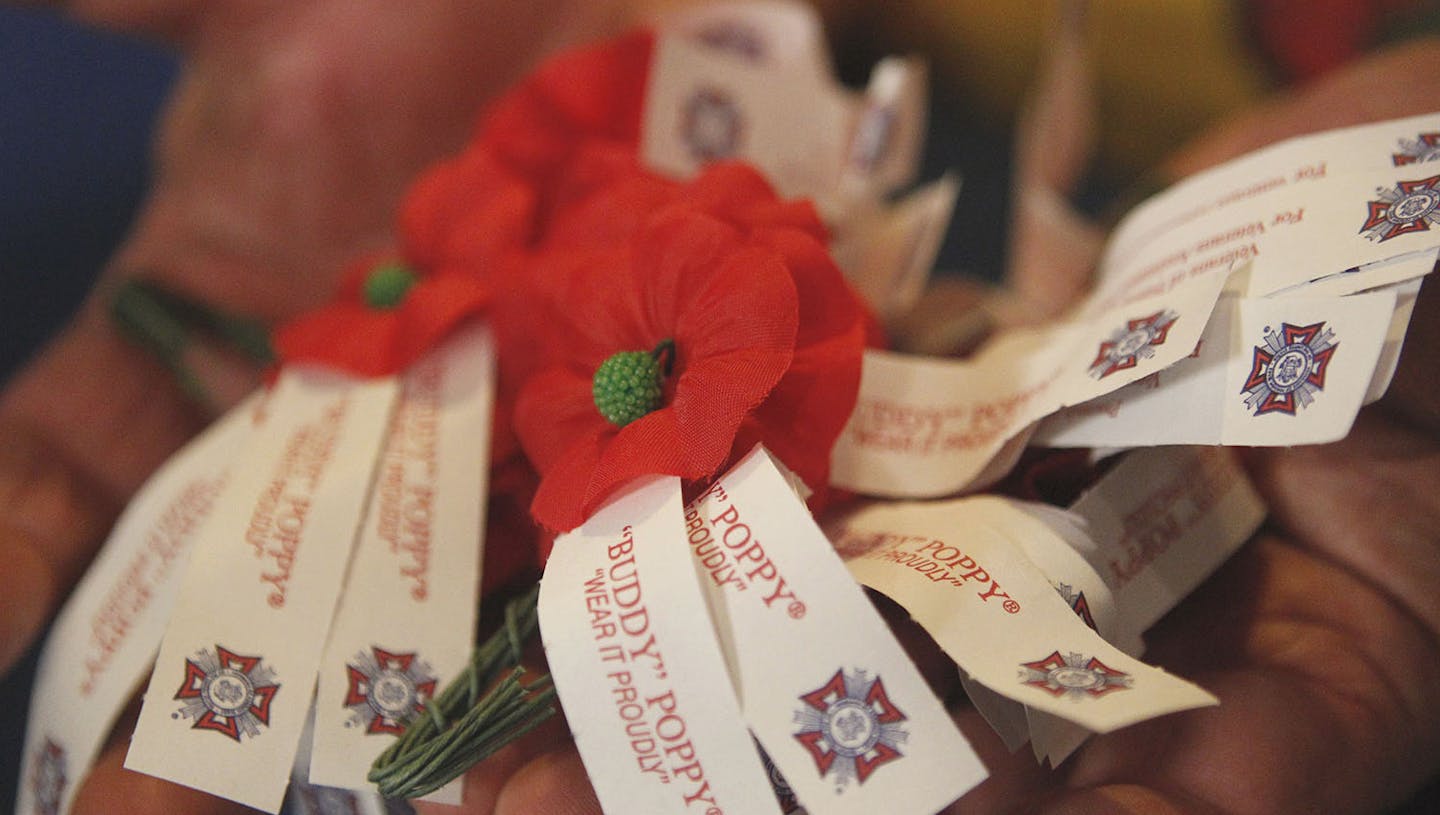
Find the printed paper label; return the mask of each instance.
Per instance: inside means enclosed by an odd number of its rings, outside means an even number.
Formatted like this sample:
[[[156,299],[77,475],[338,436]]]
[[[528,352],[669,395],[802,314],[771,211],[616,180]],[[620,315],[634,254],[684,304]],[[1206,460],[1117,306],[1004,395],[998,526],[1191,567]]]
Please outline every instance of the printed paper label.
[[[319,785],[357,789],[373,786],[365,779],[372,763],[436,693],[436,688],[463,670],[473,645],[489,464],[489,442],[494,391],[494,348],[486,329],[475,325],[456,335],[405,372],[367,513],[321,669],[316,699],[316,732],[309,779]],[[458,783],[451,800],[458,804]]]
[[[969,676],[1004,696],[1098,732],[1106,732],[1163,714],[1218,703],[1213,696],[1192,684],[1129,657],[1093,631],[1006,536],[1005,530],[1034,522],[1002,498],[982,497],[943,502],[878,504],[847,517],[835,545],[849,556],[848,567],[858,580],[900,602]]]
[[[814,522],[763,449],[757,448],[686,510],[686,534],[716,616],[746,721],[800,802],[808,811],[831,813],[936,813],[986,777],[983,766]]]
[[[1111,588],[1123,627],[1139,635],[1185,598],[1251,536],[1264,519],[1266,508],[1229,450],[1209,447],[1164,447],[1131,451],[1070,509],[1083,519],[1096,548],[1083,554]]]
[[[302,365],[282,371],[267,407],[268,419],[247,442],[199,535],[150,683],[126,762],[128,768],[184,784],[270,812],[278,811],[313,697],[317,670],[398,388],[393,377],[361,381]]]
[[[32,692],[16,812],[68,813],[79,781],[87,774],[117,716],[128,706],[139,683],[150,670],[184,574],[198,528],[212,510],[217,495],[226,483],[230,462],[251,432],[260,395],[254,395],[225,415],[175,455],[149,479],[132,500],[97,557],[55,621],[48,636]]]
[[[752,738],[746,730],[695,572],[682,542],[684,534],[679,479],[656,477],[615,497],[578,529],[560,536],[548,561],[539,599],[540,625],[551,672],[574,738],[603,808],[608,813],[780,813]]]

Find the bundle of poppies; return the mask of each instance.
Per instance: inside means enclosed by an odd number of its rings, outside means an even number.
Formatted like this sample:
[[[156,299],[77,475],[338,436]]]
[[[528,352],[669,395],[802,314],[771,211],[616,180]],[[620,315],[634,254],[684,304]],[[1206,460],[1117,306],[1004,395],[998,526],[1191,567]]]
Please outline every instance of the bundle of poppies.
[[[512,532],[487,546],[486,584],[494,584],[545,551],[548,534],[577,527],[618,488],[642,474],[674,475],[697,487],[761,442],[812,490],[812,507],[826,500],[830,451],[855,404],[863,349],[879,339],[878,323],[826,252],[827,230],[810,201],[780,199],[758,170],[741,162],[719,161],[686,181],[645,168],[639,156],[641,113],[655,36],[645,30],[556,57],[494,104],[463,153],[431,169],[410,191],[400,213],[398,246],[390,254],[365,258],[350,270],[336,301],[279,329],[274,342],[283,361],[322,363],[364,376],[400,372],[467,319],[487,319],[498,345],[498,393],[492,452],[492,490],[512,500],[495,502],[496,511],[529,504],[534,540],[515,540],[515,518],[491,518]]]

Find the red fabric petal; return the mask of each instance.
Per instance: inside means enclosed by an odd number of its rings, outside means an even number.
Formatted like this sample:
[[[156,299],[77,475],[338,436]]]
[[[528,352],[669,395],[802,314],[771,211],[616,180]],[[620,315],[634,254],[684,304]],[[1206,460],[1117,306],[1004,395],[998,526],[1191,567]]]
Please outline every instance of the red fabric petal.
[[[537,374],[526,383],[517,400],[514,420],[516,433],[527,456],[541,474],[548,474],[564,458],[570,447],[596,434],[614,434],[615,428],[595,408],[589,377],[563,368],[556,368]]]
[[[642,30],[600,45],[568,51],[541,66],[533,75],[497,101],[484,119],[478,141],[493,147],[501,159],[544,188],[553,189],[555,178],[579,144],[608,141],[631,147],[638,144],[644,92],[654,40],[652,33]]]
[[[790,365],[799,312],[793,280],[776,251],[743,245],[740,233],[713,218],[695,213],[669,212],[651,221],[629,252],[590,253],[595,265],[574,267],[570,290],[572,341],[570,360],[582,361],[579,369],[558,369],[536,376],[522,391],[515,424],[523,446],[542,474],[542,484],[533,507],[538,520],[554,529],[581,521],[619,487],[642,475],[658,473],[693,479],[711,475],[727,461],[736,432],[747,414],[762,402]],[[608,355],[625,350],[645,350],[667,337],[676,342],[675,377],[670,404],[615,432],[593,407],[587,375]],[[553,261],[577,262],[581,253],[565,253]],[[575,445],[596,448],[583,456],[575,453]]]
[[[546,476],[542,478],[531,505],[532,516],[545,528],[560,531],[571,530],[584,522],[590,512],[588,499],[592,476],[599,462],[605,440],[599,432],[575,441],[565,452],[561,460],[557,461]]]
[[[475,148],[428,171],[411,189],[402,203],[398,219],[405,257],[413,265],[428,272],[444,266],[462,265],[469,273],[484,276],[494,274],[493,259],[532,240],[538,212],[537,190],[499,163],[488,149]]]
[[[410,366],[468,319],[482,312],[490,301],[489,290],[473,277],[451,274],[422,278],[408,291],[404,300],[398,308],[400,328],[396,338],[395,358],[398,365],[397,370]]]
[[[274,334],[273,341],[277,354],[284,362],[306,362],[325,365],[363,376],[377,376],[391,373],[400,367],[396,349],[400,325],[399,316],[393,311],[377,312],[355,303],[341,302],[325,307],[278,328]]]
[[[802,199],[782,200],[777,198],[772,188],[761,173],[750,165],[734,161],[709,164],[686,191],[686,200],[695,207],[743,228],[786,227],[801,230],[821,242],[828,241],[828,233],[810,201]]]
[[[273,341],[281,362],[313,362],[364,376],[389,375],[408,367],[467,319],[483,311],[490,301],[488,289],[468,274],[422,277],[413,284],[395,309],[375,309],[362,303],[363,282],[378,263],[372,260],[354,265],[346,272],[341,298],[327,306],[304,315],[277,329]]]

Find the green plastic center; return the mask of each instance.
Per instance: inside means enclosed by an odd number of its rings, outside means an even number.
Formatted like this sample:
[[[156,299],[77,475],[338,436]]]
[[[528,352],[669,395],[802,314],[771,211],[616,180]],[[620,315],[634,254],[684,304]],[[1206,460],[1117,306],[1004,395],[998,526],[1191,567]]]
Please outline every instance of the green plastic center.
[[[387,264],[372,271],[365,281],[363,288],[363,300],[369,306],[376,309],[392,309],[403,301],[407,293],[417,280],[416,274],[407,267],[397,264]]]
[[[667,340],[659,344],[654,351],[623,351],[610,356],[597,368],[592,381],[592,396],[598,412],[617,427],[622,427],[660,407],[663,402],[664,379],[668,375],[673,355],[674,342]]]

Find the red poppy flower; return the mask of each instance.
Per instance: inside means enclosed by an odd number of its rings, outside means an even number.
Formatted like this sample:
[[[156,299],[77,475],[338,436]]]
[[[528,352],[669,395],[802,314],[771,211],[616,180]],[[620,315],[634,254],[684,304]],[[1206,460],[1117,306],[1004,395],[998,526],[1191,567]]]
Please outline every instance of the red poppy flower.
[[[779,201],[754,169],[730,163],[712,168],[691,184],[670,183],[644,174],[612,185],[553,224],[552,249],[537,266],[536,276],[559,304],[547,334],[557,343],[557,365],[526,382],[516,408],[516,429],[523,447],[543,477],[531,511],[544,526],[565,531],[579,524],[617,488],[640,475],[659,472],[693,480],[709,477],[756,442],[763,442],[815,489],[827,481],[830,449],[853,408],[870,317],[818,241],[824,231],[810,205]],[[659,408],[638,417],[607,415],[602,365],[627,353],[651,374],[673,362],[656,395]]]
[[[272,340],[282,362],[315,362],[364,376],[389,375],[408,367],[469,318],[484,310],[490,301],[488,289],[472,276],[458,273],[422,274],[399,262],[369,259],[355,263],[345,274],[337,299],[278,328]]]
[[[645,94],[655,37],[649,30],[638,30],[609,41],[569,51],[552,58],[493,104],[482,120],[476,142],[494,151],[500,161],[543,189],[555,189],[559,179],[569,175],[569,161],[581,147],[607,146],[620,154],[637,155]]]
[[[565,195],[605,181],[609,165],[596,159],[603,154],[615,162],[617,171],[627,171],[637,159],[642,105],[654,36],[643,30],[605,43],[570,51],[551,59],[494,103],[483,117],[477,136],[461,155],[433,167],[407,192],[399,217],[404,256],[421,267],[438,270],[459,264],[488,277],[511,271],[505,254],[514,248],[531,246],[546,234],[551,213],[564,205]],[[577,165],[576,156],[584,152],[590,159]]]
[[[796,288],[779,255],[746,243],[741,233],[711,217],[696,214],[676,215],[654,221],[634,244],[609,252],[607,260],[574,282],[569,327],[570,364],[537,374],[522,389],[516,411],[516,431],[528,456],[543,476],[531,511],[544,526],[562,531],[578,525],[616,488],[643,474],[662,473],[693,479],[710,475],[724,463],[743,418],[762,402],[790,365],[797,326]],[[619,426],[598,412],[593,380],[601,364],[623,352],[648,352],[673,342],[673,367],[664,385],[666,406]]]

